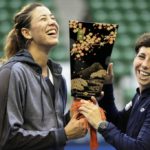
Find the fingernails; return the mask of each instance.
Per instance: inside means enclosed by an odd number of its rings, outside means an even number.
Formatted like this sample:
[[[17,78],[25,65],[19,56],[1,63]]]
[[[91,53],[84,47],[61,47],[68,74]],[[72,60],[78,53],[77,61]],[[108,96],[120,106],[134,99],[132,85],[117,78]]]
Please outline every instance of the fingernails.
[[[80,102],[83,103],[85,101],[81,99]]]

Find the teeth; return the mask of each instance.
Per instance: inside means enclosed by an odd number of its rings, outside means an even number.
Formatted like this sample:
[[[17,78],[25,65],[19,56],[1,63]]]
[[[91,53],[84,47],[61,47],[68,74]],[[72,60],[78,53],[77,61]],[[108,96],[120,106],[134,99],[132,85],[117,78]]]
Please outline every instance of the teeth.
[[[142,71],[140,71],[140,74],[144,76],[149,76],[150,74]]]
[[[46,34],[56,34],[56,30],[51,30]]]

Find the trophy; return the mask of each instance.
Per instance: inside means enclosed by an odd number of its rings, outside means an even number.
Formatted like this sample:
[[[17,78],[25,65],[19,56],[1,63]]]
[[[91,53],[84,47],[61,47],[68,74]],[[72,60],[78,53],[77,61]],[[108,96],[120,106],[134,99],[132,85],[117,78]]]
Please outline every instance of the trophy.
[[[96,23],[82,22],[75,20],[70,20],[69,22],[70,44],[70,52],[71,74],[71,95],[76,98],[80,98],[89,99],[93,96],[97,97],[100,96],[100,92],[102,89],[106,75],[106,72],[112,51],[112,50],[116,37],[118,26],[117,24],[100,23]]]

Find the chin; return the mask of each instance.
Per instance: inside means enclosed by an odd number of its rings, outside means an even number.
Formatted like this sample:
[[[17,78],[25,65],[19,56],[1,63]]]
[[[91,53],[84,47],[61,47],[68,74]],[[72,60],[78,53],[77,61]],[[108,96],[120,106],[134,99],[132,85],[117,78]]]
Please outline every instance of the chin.
[[[53,41],[55,40],[51,41],[50,41],[44,44],[47,45],[49,47],[53,47],[57,45],[59,42],[58,40]]]
[[[147,83],[143,84],[145,83],[139,83],[140,87],[143,89],[145,89],[150,88],[150,83],[145,84]]]
[[[56,43],[52,44],[47,45],[47,47],[48,51],[49,51],[58,44]]]
[[[50,46],[54,46],[58,44],[59,42],[57,38],[56,40],[50,41],[49,44]]]
[[[51,47],[57,46],[58,42],[54,43],[51,43],[50,46]]]

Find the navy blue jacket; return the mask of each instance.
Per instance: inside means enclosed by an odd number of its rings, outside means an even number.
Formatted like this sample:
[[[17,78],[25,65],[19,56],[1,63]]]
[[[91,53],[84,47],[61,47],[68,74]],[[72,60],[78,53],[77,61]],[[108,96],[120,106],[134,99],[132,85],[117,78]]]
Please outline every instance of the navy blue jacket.
[[[112,145],[118,150],[150,150],[150,89],[145,90],[140,94],[137,88],[137,91],[131,102],[127,105],[126,106],[123,110],[119,111],[117,109],[114,102],[113,89],[112,85],[105,85],[104,88],[105,95],[103,99],[99,102],[99,105],[105,109],[106,111],[107,120],[109,121],[108,127],[104,130],[101,133],[107,142]]]

